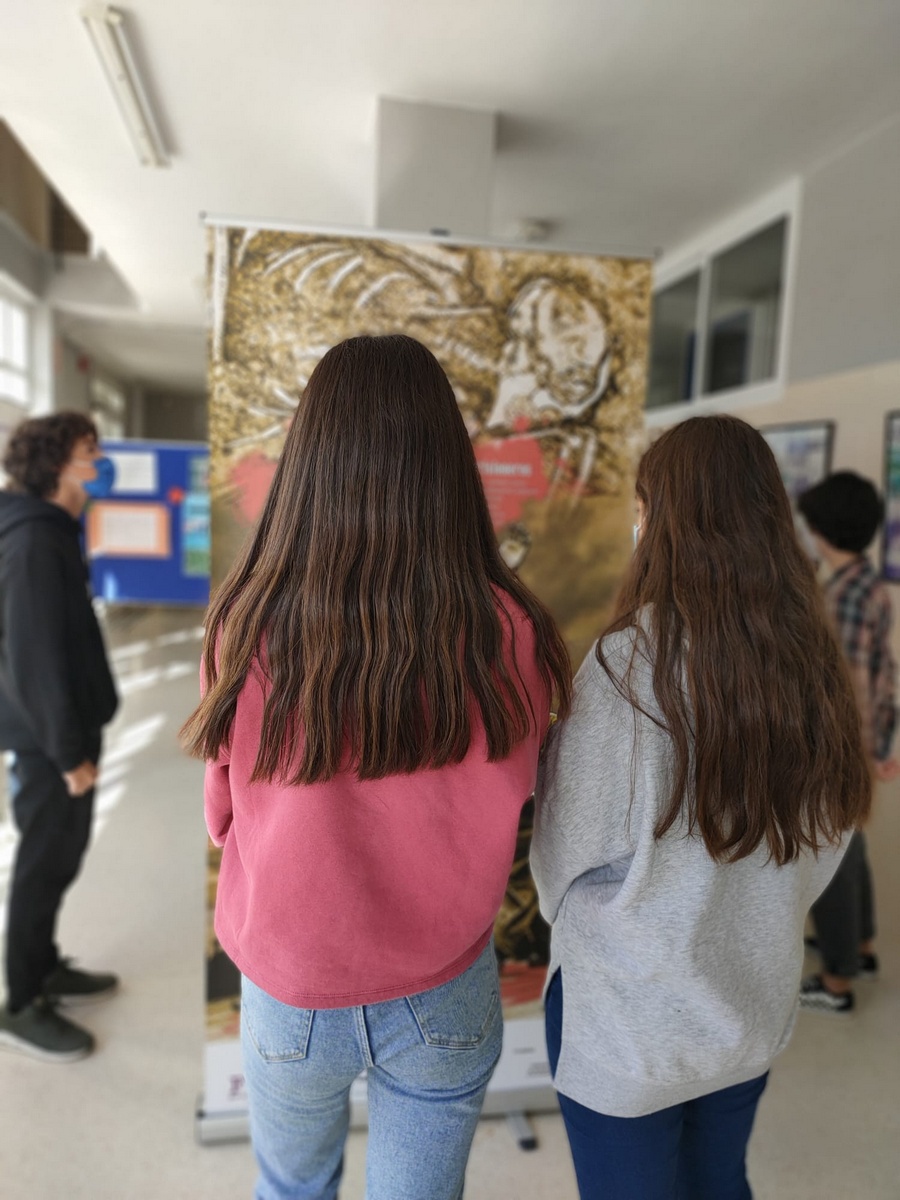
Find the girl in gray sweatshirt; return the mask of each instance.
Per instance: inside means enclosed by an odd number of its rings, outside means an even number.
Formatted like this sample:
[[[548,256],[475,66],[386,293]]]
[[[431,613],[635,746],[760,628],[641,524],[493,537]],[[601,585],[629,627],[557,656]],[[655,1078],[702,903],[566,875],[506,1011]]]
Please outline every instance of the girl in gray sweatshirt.
[[[548,1047],[582,1196],[626,1200],[746,1200],[750,1195],[744,1166],[746,1146],[770,1064],[789,1039],[797,1007],[806,913],[835,872],[851,831],[867,813],[871,792],[852,689],[823,610],[812,567],[797,542],[788,501],[772,454],[760,434],[738,419],[717,416],[690,420],[664,434],[643,457],[638,474],[639,541],[609,629],[588,655],[578,674],[573,711],[550,736],[539,783],[532,864],[544,915],[553,927],[547,1006]]]

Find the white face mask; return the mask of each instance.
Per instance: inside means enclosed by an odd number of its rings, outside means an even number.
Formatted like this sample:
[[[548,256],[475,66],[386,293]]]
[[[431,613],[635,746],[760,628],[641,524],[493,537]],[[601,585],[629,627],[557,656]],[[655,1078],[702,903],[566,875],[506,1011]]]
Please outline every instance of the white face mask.
[[[66,470],[63,474],[66,478],[83,485],[88,479],[96,478],[96,467],[94,458],[80,457],[72,458]]]
[[[635,499],[635,507],[634,511],[637,518],[633,526],[633,546],[636,551],[643,533],[648,512],[646,504],[636,494]]]
[[[88,483],[97,479],[97,468],[96,464],[99,457],[99,450],[86,437],[78,441],[73,448],[72,456],[60,476],[60,480],[67,480],[83,488]]]

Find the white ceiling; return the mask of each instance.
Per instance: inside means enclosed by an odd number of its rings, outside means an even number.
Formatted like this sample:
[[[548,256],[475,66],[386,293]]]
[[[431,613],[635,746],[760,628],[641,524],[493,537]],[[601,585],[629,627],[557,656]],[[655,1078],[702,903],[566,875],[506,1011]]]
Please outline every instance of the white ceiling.
[[[141,302],[128,336],[93,317],[77,323],[108,356],[118,347],[120,367],[144,379],[165,378],[167,355],[196,354],[195,378],[202,381],[203,213],[321,225],[366,226],[373,210],[375,110],[378,95],[495,110],[500,116],[491,235],[501,236],[516,217],[553,221],[553,243],[592,250],[671,248],[723,215],[825,157],[900,109],[900,2],[894,0],[474,0],[122,0],[172,158],[170,169],[140,168],[78,15],[78,0],[0,0],[0,114],[85,224]]]

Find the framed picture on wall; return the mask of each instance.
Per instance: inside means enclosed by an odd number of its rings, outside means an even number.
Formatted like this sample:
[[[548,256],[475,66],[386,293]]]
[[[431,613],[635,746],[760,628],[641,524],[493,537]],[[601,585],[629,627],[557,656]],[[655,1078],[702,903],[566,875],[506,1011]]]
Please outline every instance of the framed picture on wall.
[[[887,413],[885,429],[885,464],[884,483],[885,517],[883,533],[883,576],[887,581],[900,582],[900,411]]]
[[[786,489],[792,504],[796,509],[797,498],[807,489],[822,481],[831,472],[835,424],[830,421],[813,421],[763,427],[760,431],[774,453]]]

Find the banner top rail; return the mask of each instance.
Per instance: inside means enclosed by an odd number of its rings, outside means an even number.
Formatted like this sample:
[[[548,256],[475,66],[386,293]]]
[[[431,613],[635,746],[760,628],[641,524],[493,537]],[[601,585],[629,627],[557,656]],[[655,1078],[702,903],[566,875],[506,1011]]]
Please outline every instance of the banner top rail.
[[[481,238],[447,233],[386,229],[271,220],[255,220],[250,218],[208,213],[201,211],[199,215],[200,224],[210,228],[229,228],[258,231],[309,234],[331,237],[345,237],[425,243],[451,248],[472,247],[519,252],[556,253],[587,257],[631,259],[637,261],[657,261],[662,255],[662,248],[610,247],[596,248],[583,245],[545,242],[520,242],[488,237]]]

